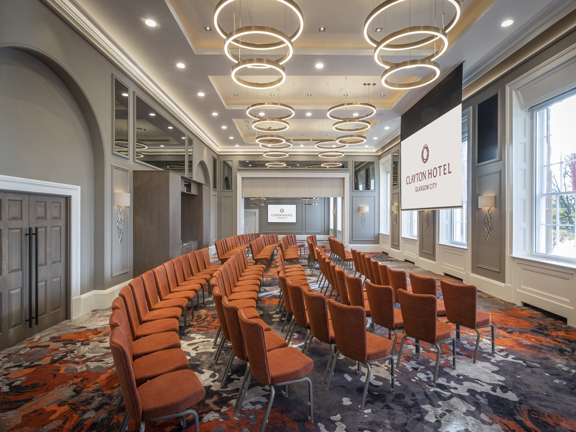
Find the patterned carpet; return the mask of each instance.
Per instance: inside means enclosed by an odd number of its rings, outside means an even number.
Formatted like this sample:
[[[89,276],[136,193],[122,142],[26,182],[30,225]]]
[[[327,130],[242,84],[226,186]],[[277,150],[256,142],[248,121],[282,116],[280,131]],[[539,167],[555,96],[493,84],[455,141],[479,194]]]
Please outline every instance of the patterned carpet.
[[[307,422],[307,395],[306,384],[292,385],[288,399],[277,394],[266,431],[465,431],[576,431],[576,330],[533,310],[515,306],[481,293],[478,308],[490,312],[497,329],[496,354],[491,354],[490,339],[482,339],[477,365],[471,364],[475,338],[464,330],[458,347],[457,368],[452,368],[450,348],[445,347],[436,387],[431,387],[435,355],[425,343],[420,358],[415,357],[411,343],[405,348],[403,362],[397,371],[395,393],[389,394],[389,370],[387,364],[374,367],[365,412],[358,411],[365,379],[364,373],[357,376],[355,362],[342,358],[338,362],[330,392],[325,391],[320,384],[329,354],[329,347],[315,342],[308,353],[316,365],[309,375],[314,384],[315,423]],[[94,312],[76,320],[64,322],[31,339],[0,352],[0,430],[5,431],[109,431],[118,429],[124,412],[115,416],[114,411],[120,392],[108,344],[109,329],[107,325],[110,310]],[[206,398],[196,409],[200,415],[201,431],[259,431],[269,393],[268,389],[253,380],[241,413],[232,408],[245,367],[236,360],[227,388],[220,387],[221,375],[231,349],[225,349],[217,365],[213,363],[214,352],[213,341],[218,324],[211,299],[194,325],[182,339],[182,346],[190,360],[190,365],[206,387]],[[260,305],[263,319],[279,334],[281,325],[277,311],[278,283],[273,266],[264,279]],[[147,424],[147,431],[181,431],[178,420]],[[376,253],[375,259],[388,262],[392,267],[420,273],[427,273],[406,262],[398,262]],[[297,329],[292,346],[302,345],[304,334]],[[375,333],[386,336],[388,332],[377,327]],[[316,281],[317,271],[309,278],[312,286]],[[135,430],[136,425],[130,421],[129,430]]]

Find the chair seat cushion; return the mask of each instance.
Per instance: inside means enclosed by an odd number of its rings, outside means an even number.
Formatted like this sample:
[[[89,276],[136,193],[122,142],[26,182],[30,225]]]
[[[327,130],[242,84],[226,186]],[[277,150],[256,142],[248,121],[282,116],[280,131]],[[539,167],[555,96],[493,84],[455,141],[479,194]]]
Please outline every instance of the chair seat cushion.
[[[272,385],[295,380],[302,378],[313,369],[313,361],[299,350],[291,347],[287,347],[278,349],[268,352],[268,358],[271,381]]]
[[[252,299],[244,299],[242,300],[238,300],[230,301],[230,303],[234,305],[240,309],[246,309],[255,308],[256,306],[256,301]]]
[[[437,316],[446,316],[446,311],[444,301],[440,300],[437,300]]]
[[[207,281],[209,277],[207,276],[191,276],[190,278],[185,280],[182,284],[179,284],[179,286],[184,286],[194,284],[204,285]]]
[[[288,269],[299,269],[303,270],[300,264],[292,264],[290,265],[285,265],[285,268]]]
[[[177,319],[160,319],[160,320],[148,322],[140,325],[136,331],[135,336],[137,339],[143,337],[153,334],[160,333],[169,332],[173,332],[178,333],[179,329],[179,324]]]
[[[253,285],[258,286],[260,283],[260,278],[256,279],[242,280],[238,280],[235,284],[236,287],[241,286],[248,286]]]
[[[199,284],[183,284],[169,291],[173,292],[192,291],[196,293],[203,287]]]
[[[258,295],[256,292],[249,291],[251,292],[236,292],[227,297],[229,298],[227,299],[232,300],[251,299],[256,300]]]
[[[232,291],[235,292],[252,292],[256,293],[259,292],[259,287],[256,285],[238,285],[240,286],[235,286]]]
[[[387,356],[391,353],[392,349],[392,342],[387,339],[373,334],[369,332],[366,333],[367,343],[367,359],[368,361],[382,358]]]
[[[180,340],[176,332],[166,332],[162,333],[157,333],[135,340],[132,347],[133,358],[136,359],[154,352],[178,348],[182,347],[181,346]]]
[[[164,300],[179,298],[183,298],[188,300],[186,301],[191,301],[196,296],[196,292],[194,291],[177,291],[179,292],[174,292],[169,294],[164,297]]]
[[[174,299],[168,299],[161,301],[157,302],[152,308],[152,310],[164,309],[169,308],[177,307],[183,309],[185,308],[188,303],[188,300],[184,298],[178,298]]]
[[[205,395],[205,389],[200,381],[194,372],[189,369],[187,370],[181,370],[163,375],[141,385],[138,390],[142,407],[142,418],[145,420],[157,418],[175,414],[192,407],[203,399]]]
[[[476,318],[476,327],[479,327],[489,325],[491,322],[491,317],[490,313],[479,311],[477,311]]]
[[[264,331],[265,338],[266,348],[268,352],[278,349],[283,348],[288,346],[284,339],[276,333],[272,331]]]
[[[154,310],[147,313],[143,318],[144,323],[161,319],[171,318],[178,319],[182,314],[182,309],[173,307],[171,308],[167,308]]]
[[[139,358],[133,362],[133,370],[137,385],[142,385],[147,381],[161,375],[179,370],[185,370],[190,368],[187,357],[183,350],[179,348],[150,353],[152,354]]]
[[[451,325],[441,321],[437,321],[436,338],[436,342],[448,339],[452,337],[452,327]]]
[[[247,308],[243,308],[242,310],[244,314],[247,319],[259,319],[260,317],[260,315],[255,307],[249,307]]]

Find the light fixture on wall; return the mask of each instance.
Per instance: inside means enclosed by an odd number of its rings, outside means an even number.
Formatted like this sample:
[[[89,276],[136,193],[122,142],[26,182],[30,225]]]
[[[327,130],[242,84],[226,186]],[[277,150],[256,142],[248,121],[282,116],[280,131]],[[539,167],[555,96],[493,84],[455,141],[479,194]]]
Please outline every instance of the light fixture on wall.
[[[114,195],[114,204],[117,208],[117,214],[116,221],[118,237],[119,242],[121,245],[123,241],[124,229],[124,207],[129,207],[131,199],[130,193],[116,192]]]
[[[478,207],[481,209],[485,209],[484,223],[485,239],[488,243],[490,240],[493,227],[492,224],[492,214],[491,209],[495,208],[496,202],[496,197],[492,195],[488,195],[484,196],[478,196]]]
[[[391,210],[394,216],[394,228],[396,229],[398,225],[398,212],[399,208],[398,204],[392,204],[391,206]]]
[[[361,205],[358,207],[358,211],[360,215],[360,218],[362,227],[365,227],[366,225],[366,216],[369,212],[369,206],[367,205]]]

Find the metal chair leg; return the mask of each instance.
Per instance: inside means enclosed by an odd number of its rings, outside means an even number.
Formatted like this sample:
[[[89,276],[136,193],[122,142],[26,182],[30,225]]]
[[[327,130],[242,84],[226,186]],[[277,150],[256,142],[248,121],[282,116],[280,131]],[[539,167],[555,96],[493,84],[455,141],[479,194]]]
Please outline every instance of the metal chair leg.
[[[221,383],[221,387],[225,387],[226,385],[227,379],[235,356],[234,352],[232,351],[226,366],[223,377]]]
[[[364,411],[366,396],[371,376],[371,368],[369,364],[370,363],[364,363],[364,364],[367,368],[366,380],[363,393],[361,405],[360,409],[360,413]],[[358,363],[358,368],[360,367],[360,363]]]
[[[127,411],[120,426],[119,432],[124,432],[127,428],[127,427],[130,417]]]
[[[286,341],[288,346],[290,346],[290,345],[292,338],[296,325],[296,323],[293,316],[291,327],[289,332],[288,332]]]
[[[268,419],[271,410],[275,395],[275,389],[273,385],[270,385],[270,389],[271,393],[270,392],[270,397],[266,413],[261,427],[260,432],[264,432]]]
[[[281,332],[284,332],[284,329],[287,322],[289,321],[290,317],[292,317],[292,314],[287,314],[286,319],[285,318],[284,323],[282,327]]]
[[[491,329],[492,345],[492,353],[496,352],[495,351],[495,328],[493,324],[490,325]]]
[[[241,407],[241,402],[244,396],[244,391],[246,384],[247,381],[250,375],[250,365],[248,362],[246,365],[246,370],[240,386],[238,396],[236,402],[235,407],[239,412]]]
[[[401,363],[402,353],[402,351],[404,343],[406,336],[406,334],[404,334],[401,340],[400,346],[399,349],[397,363],[397,367],[399,367]]]
[[[461,337],[460,326],[459,324],[456,324],[456,336],[458,341],[460,341]]]
[[[476,343],[474,355],[473,362],[475,364],[477,360],[477,354],[479,349],[479,345],[481,336],[479,330],[475,329],[474,330],[477,334],[477,338]]]
[[[217,364],[218,360],[222,350],[225,343],[225,339],[223,336],[216,352],[214,360],[215,364]]]
[[[124,395],[120,394],[120,399],[119,397],[118,403],[114,412],[114,415],[118,415],[120,409],[124,400],[123,396]]]
[[[390,362],[391,380],[391,393],[394,393],[395,385],[395,378],[394,359],[394,353],[393,353],[390,358]]]
[[[338,349],[336,349],[332,362],[332,364],[327,384],[325,390],[328,391],[330,386],[332,376],[334,373],[335,368],[337,360],[339,353]]]
[[[439,366],[441,351],[441,350],[440,346],[436,343],[434,344],[437,350],[437,356],[435,368],[434,373],[433,382],[433,386],[436,386],[436,383]]]
[[[312,383],[310,379],[306,377],[306,378],[303,379],[308,382],[309,392],[309,406],[310,412],[308,420],[313,423],[314,418],[313,399],[313,387]]]
[[[331,363],[332,362],[336,347],[334,346],[336,345],[331,345],[331,353],[329,358],[327,364],[325,372],[322,383],[322,385],[325,385],[328,373],[330,369]]]
[[[456,339],[454,338],[452,338],[452,342],[453,356],[453,365],[455,369],[456,367]]]
[[[392,351],[392,355],[396,354],[395,353],[395,350],[397,339],[398,334],[396,330],[393,329],[392,332],[394,333],[394,337]]]

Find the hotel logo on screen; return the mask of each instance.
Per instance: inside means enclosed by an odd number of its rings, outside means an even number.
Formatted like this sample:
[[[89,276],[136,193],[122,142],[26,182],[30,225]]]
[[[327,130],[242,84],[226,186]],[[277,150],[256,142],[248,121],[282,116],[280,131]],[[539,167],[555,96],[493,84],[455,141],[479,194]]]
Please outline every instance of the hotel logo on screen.
[[[268,223],[281,222],[287,222],[291,223],[296,222],[296,205],[287,205],[283,206],[277,205],[268,205]]]

